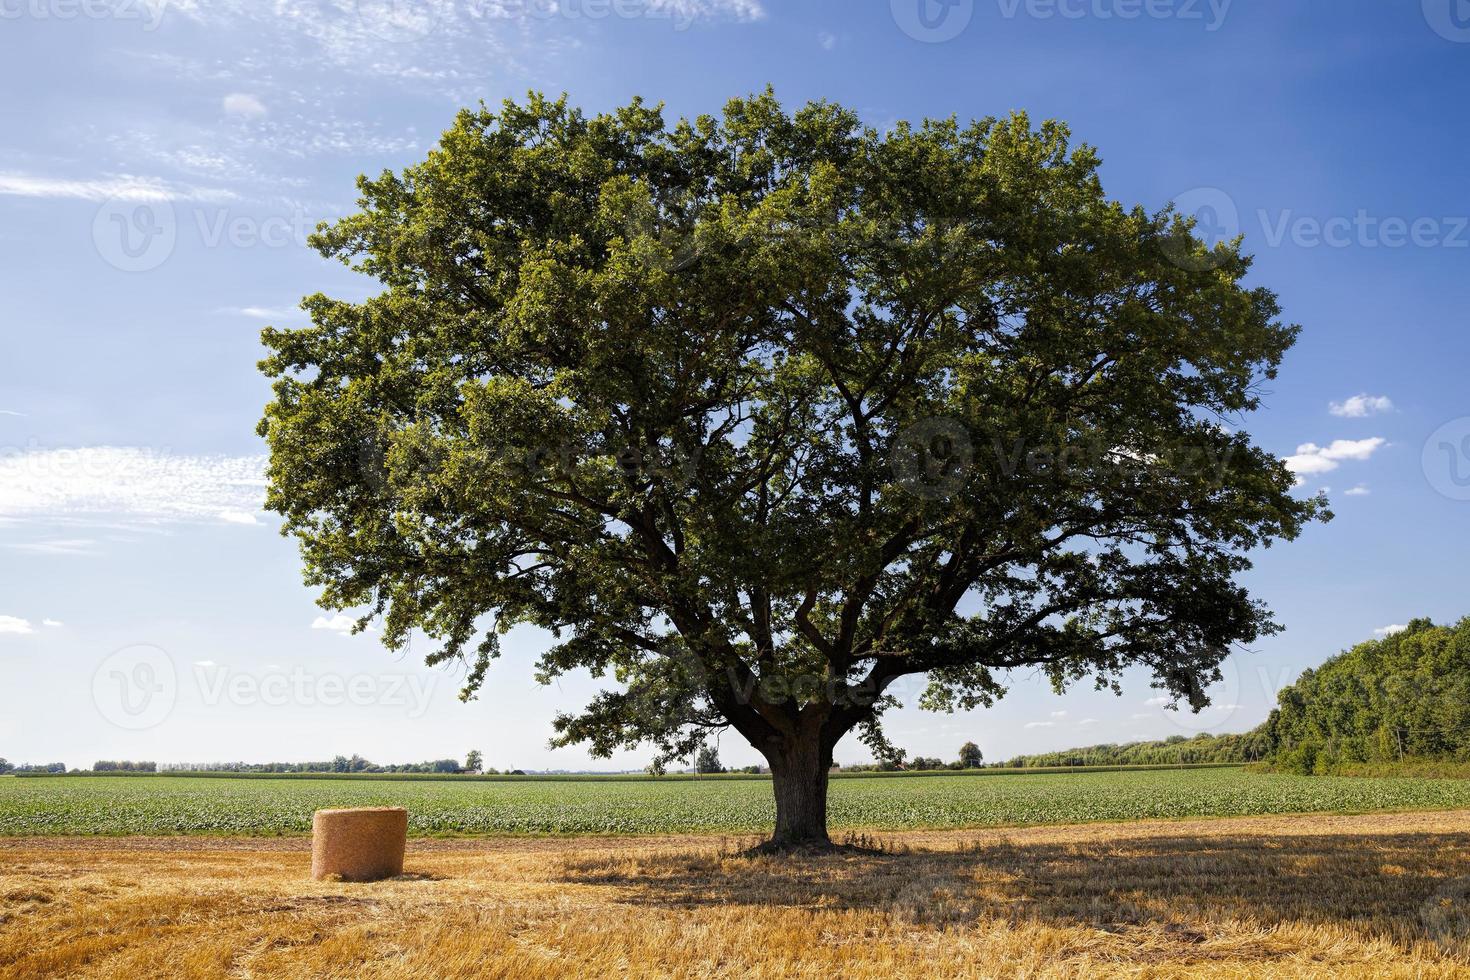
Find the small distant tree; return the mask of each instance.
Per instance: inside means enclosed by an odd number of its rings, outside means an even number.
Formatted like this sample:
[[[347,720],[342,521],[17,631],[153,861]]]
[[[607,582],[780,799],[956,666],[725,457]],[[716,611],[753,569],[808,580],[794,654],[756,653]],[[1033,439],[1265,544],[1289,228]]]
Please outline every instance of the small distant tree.
[[[663,759],[660,757],[655,759],[646,767],[646,771],[650,776],[661,777],[666,774],[666,765]]]
[[[480,773],[483,769],[483,757],[480,750],[471,750],[467,754],[464,769],[471,773]]]
[[[983,755],[977,744],[972,741],[968,741],[961,746],[959,753],[959,762],[963,768],[980,768],[983,761]]]
[[[5,759],[0,756],[0,775],[8,774],[13,771],[14,766]]]
[[[717,749],[709,744],[700,748],[696,756],[695,769],[698,774],[710,774],[723,773],[725,769],[720,762]]]

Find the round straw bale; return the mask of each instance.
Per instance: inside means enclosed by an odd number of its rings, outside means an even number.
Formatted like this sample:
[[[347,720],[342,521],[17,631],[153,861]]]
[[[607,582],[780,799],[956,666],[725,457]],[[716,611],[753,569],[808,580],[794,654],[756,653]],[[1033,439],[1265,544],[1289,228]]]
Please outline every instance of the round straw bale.
[[[404,808],[318,809],[313,817],[312,878],[319,879],[334,877],[347,881],[373,881],[402,874],[406,842],[407,812]]]

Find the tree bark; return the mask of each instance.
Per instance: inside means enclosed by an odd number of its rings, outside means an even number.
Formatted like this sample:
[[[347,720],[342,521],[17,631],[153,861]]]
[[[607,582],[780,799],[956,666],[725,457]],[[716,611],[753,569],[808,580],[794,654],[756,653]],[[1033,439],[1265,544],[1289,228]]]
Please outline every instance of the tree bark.
[[[768,755],[772,775],[777,814],[774,835],[764,848],[771,850],[787,850],[803,848],[829,848],[831,843],[827,830],[827,794],[833,749],[819,733],[808,731]]]

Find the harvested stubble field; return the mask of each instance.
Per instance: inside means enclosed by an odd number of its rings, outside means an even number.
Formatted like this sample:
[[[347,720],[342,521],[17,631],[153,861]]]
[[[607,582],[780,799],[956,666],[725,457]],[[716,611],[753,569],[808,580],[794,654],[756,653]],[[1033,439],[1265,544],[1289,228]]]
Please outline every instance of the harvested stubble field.
[[[1149,822],[971,832],[907,832],[883,841],[884,850],[780,859],[744,856],[737,840],[705,837],[415,840],[400,879],[363,885],[311,882],[305,839],[151,838],[14,838],[0,842],[0,976],[388,977],[811,976],[1449,977],[1470,975],[1470,811],[1442,813]]]
[[[288,835],[309,833],[314,809],[361,806],[404,806],[410,810],[410,835],[764,833],[774,823],[771,783],[762,779],[656,780],[523,779],[515,781],[260,779],[147,776],[62,777],[0,779],[0,836],[74,834],[163,834]],[[829,814],[833,829],[927,829],[1316,812],[1357,812],[1470,808],[1470,781],[1411,778],[1336,778],[1250,773],[1237,768],[1017,775],[992,774],[840,778],[832,781]]]

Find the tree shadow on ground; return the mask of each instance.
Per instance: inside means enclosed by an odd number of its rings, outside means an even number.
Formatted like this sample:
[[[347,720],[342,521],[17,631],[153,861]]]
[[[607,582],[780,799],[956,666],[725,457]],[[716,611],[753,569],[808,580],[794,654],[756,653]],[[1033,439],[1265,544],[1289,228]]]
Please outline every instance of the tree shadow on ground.
[[[1378,835],[1244,836],[1198,835],[1072,842],[1013,842],[1001,833],[949,850],[847,850],[824,856],[768,857],[730,848],[678,853],[572,855],[563,860],[563,880],[618,888],[625,903],[680,908],[732,905],[818,910],[875,910],[907,923],[940,928],[961,927],[983,921],[1038,922],[1119,933],[1150,926],[1184,943],[1205,941],[1200,924],[1225,921],[1248,922],[1264,928],[1285,924],[1332,925],[1408,947],[1428,942],[1453,955],[1470,955],[1470,833],[1409,833]]]

